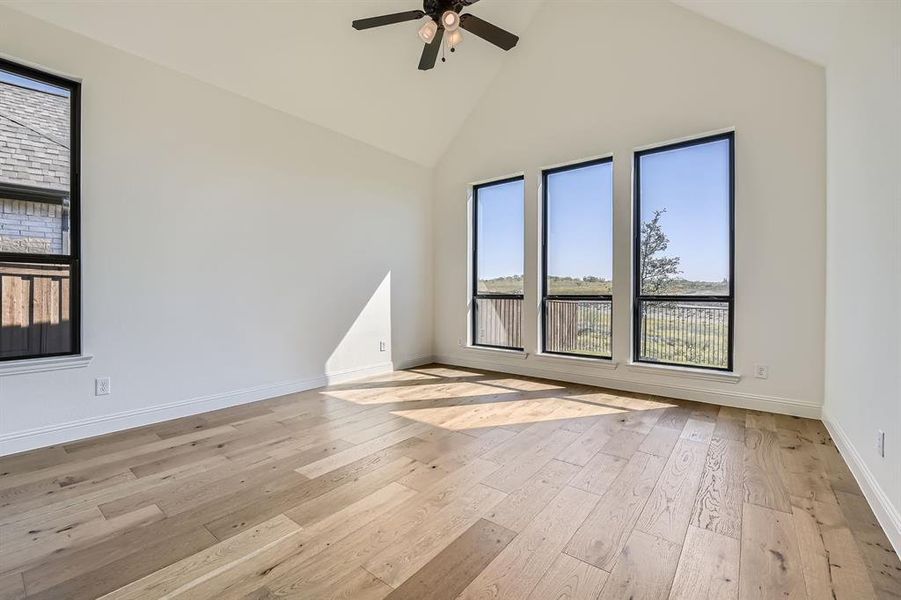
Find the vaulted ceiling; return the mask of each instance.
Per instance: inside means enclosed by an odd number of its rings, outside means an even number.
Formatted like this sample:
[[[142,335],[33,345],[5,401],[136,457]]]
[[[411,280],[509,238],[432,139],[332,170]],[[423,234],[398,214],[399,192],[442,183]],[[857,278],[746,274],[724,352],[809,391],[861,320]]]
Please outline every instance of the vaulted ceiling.
[[[712,2],[708,0],[670,0],[676,4],[813,62],[823,65],[829,62],[835,36],[854,3],[845,1],[825,2],[754,0],[739,2]]]
[[[456,53],[430,71],[417,70],[422,44],[417,35],[418,21],[359,32],[350,27],[352,19],[419,8],[420,0],[299,0],[291,2],[238,2],[223,0],[118,0],[114,2],[6,0],[6,4],[19,10],[408,159],[425,166],[434,166],[503,66],[508,54],[469,34]],[[837,12],[814,3],[757,1],[735,3],[700,0],[672,0],[677,4],[820,64],[827,61],[829,38],[836,25]],[[534,17],[546,0],[482,0],[468,10],[520,36],[520,46],[541,34],[541,23]]]
[[[416,34],[421,22],[409,22],[361,32],[351,29],[352,19],[421,8],[421,0],[311,0],[288,2],[271,2],[119,0],[115,2],[54,1],[11,1],[9,6],[84,35],[427,166],[435,164],[502,65],[506,53],[470,34],[451,57],[429,72],[416,69],[423,44]],[[506,30],[522,35],[543,0],[484,0],[468,10]]]

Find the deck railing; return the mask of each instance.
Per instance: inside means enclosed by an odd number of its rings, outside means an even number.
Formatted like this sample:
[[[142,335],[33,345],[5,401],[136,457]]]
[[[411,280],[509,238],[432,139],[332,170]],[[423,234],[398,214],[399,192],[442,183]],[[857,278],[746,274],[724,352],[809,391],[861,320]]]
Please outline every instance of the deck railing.
[[[478,345],[515,349],[522,349],[522,315],[523,297],[519,295],[498,295],[494,297],[483,296],[474,298],[474,319],[473,342]]]
[[[642,301],[639,336],[639,359],[644,361],[717,368],[722,369],[728,368],[729,352],[729,307],[727,303],[700,302],[690,303],[655,301]]]
[[[545,302],[545,352],[603,357],[612,357],[612,299],[602,299],[548,298]]]
[[[642,361],[723,369],[728,368],[729,350],[729,307],[727,303],[709,302],[684,302],[642,301],[638,340],[639,347],[638,358]],[[545,301],[544,352],[584,356],[612,357],[612,301],[608,299],[549,298]],[[522,297],[503,296],[491,298],[479,297],[475,299],[475,317],[474,340],[476,344],[508,348],[522,348]]]

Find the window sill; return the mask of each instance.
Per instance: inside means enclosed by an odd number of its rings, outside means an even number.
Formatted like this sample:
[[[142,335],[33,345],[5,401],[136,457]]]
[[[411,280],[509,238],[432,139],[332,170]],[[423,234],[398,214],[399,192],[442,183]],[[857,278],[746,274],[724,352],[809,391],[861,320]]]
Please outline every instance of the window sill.
[[[93,359],[93,355],[73,355],[69,356],[65,356],[29,359],[0,362],[0,377],[21,374],[60,370],[68,369],[81,368],[88,366]]]
[[[645,363],[639,363],[631,362],[626,365],[630,371],[649,373],[660,375],[732,383],[737,383],[741,380],[741,375],[733,371],[718,371],[666,365],[657,365]]]
[[[577,363],[581,363],[604,369],[614,370],[620,365],[609,358],[597,357],[598,358],[565,355],[550,353],[536,353],[535,357],[541,360],[548,360],[554,362]]]
[[[503,355],[511,358],[522,359],[526,359],[529,355],[526,351],[481,346],[473,345],[469,345],[465,348],[471,351],[493,355]]]

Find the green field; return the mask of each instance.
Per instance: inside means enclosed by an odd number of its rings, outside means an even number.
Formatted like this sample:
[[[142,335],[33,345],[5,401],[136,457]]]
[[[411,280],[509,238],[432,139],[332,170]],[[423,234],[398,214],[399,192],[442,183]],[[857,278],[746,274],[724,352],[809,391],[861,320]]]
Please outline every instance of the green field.
[[[642,301],[642,325],[639,335],[639,350],[642,360],[707,367],[724,368],[728,366],[728,307],[724,302]],[[548,351],[592,355],[609,356],[611,352],[611,314],[609,301],[549,300],[547,319]],[[568,278],[554,277],[549,279],[549,293],[559,295],[612,295],[612,282],[595,278]],[[661,289],[660,294],[685,295],[728,295],[728,283],[672,279]],[[521,294],[523,290],[523,279],[519,275],[480,281],[480,293]],[[499,313],[499,329],[505,331],[520,330],[521,311],[513,311],[510,315],[517,322],[507,322]],[[517,300],[497,300],[496,302],[521,302]],[[498,345],[510,345],[502,340]]]
[[[573,277],[550,277],[548,283],[548,293],[554,295],[611,295],[613,288],[613,281],[594,277],[577,278]],[[675,278],[667,282],[659,293],[666,295],[729,295],[728,281],[717,282],[697,281]],[[523,293],[523,277],[517,275],[479,281],[479,293],[518,294]]]
[[[642,303],[642,325],[639,335],[639,351],[643,360],[708,367],[723,368],[728,367],[728,306],[724,303],[706,303],[684,304],[666,302]]]

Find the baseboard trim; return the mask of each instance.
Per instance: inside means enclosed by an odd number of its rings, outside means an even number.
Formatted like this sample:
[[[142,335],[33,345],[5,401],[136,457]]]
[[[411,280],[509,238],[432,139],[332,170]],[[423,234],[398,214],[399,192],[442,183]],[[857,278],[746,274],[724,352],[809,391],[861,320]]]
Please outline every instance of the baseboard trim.
[[[231,407],[371,376],[392,372],[394,367],[391,361],[363,367],[329,372],[316,377],[286,381],[215,394],[205,395],[169,403],[14,432],[0,435],[0,456],[7,455],[61,443],[67,443],[82,439],[225,408]]]
[[[396,361],[393,362],[393,366],[395,370],[399,370],[410,369],[429,364],[434,363],[434,357],[431,355],[424,355],[422,356]]]
[[[327,372],[322,378],[325,383],[316,387],[321,387],[324,385],[339,384],[350,380],[379,375],[393,371],[394,367],[392,362],[385,362],[363,367],[346,369]]]
[[[840,424],[829,417],[828,413],[824,408],[822,420],[829,433],[856,480],[877,519],[885,532],[896,553],[901,557],[901,513],[898,508],[894,507],[889,497],[885,492]]]
[[[609,376],[589,374],[543,365],[538,367],[527,364],[516,364],[452,355],[436,355],[435,362],[457,366],[488,370],[584,384],[639,393],[644,393],[747,409],[764,411],[803,417],[820,419],[821,413],[821,405],[801,400],[781,397],[753,394],[736,390],[718,390],[674,383],[663,383],[615,378]]]

